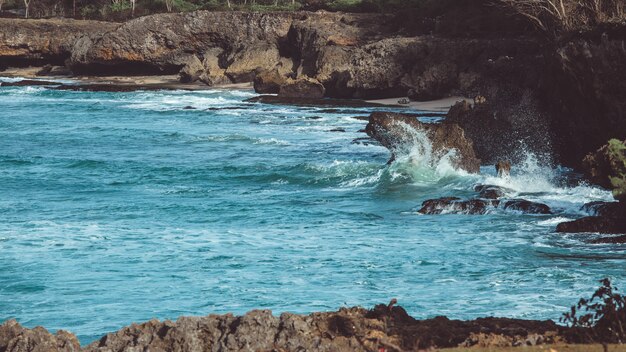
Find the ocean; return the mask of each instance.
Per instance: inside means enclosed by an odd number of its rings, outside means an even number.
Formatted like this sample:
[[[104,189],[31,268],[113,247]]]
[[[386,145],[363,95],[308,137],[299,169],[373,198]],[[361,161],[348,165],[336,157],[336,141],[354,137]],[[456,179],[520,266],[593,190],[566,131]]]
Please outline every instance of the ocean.
[[[545,166],[530,152],[513,168],[510,180],[496,178],[493,166],[485,164],[479,176],[454,169],[448,159],[433,155],[426,139],[411,147],[389,166],[389,151],[370,140],[363,140],[366,121],[354,118],[367,116],[374,108],[334,108],[267,105],[244,102],[256,94],[245,90],[169,91],[118,93],[61,91],[37,87],[0,87],[0,322],[13,317],[29,328],[40,324],[51,330],[66,329],[76,333],[84,344],[133,322],[230,312],[241,314],[253,309],[306,313],[357,305],[368,307],[395,299],[416,319],[441,315],[464,319],[489,316],[556,320],[582,297],[589,297],[604,277],[610,277],[619,288],[626,284],[626,245],[588,243],[589,235],[555,234],[556,223],[586,215],[579,208],[586,202],[612,199],[610,192],[584,184],[566,168]],[[475,184],[496,184],[510,188],[520,197],[549,204],[555,215],[528,215],[496,209],[485,215],[421,215],[416,212],[424,200],[446,196],[472,197]]]

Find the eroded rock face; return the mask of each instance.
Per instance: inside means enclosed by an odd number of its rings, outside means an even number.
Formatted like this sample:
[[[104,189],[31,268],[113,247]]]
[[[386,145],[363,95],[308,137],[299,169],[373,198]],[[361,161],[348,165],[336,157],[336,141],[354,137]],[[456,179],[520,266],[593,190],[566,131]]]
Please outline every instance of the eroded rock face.
[[[616,199],[626,201],[626,139],[622,142],[618,140],[613,140],[596,151],[587,155],[583,160],[583,169],[588,179],[592,182],[605,188],[612,189]]]
[[[320,99],[324,97],[325,88],[319,81],[309,78],[300,78],[296,79],[287,79],[280,87],[278,96],[282,98],[295,98],[316,99]]]
[[[71,56],[74,44],[79,38],[98,35],[116,28],[120,24],[107,22],[71,20],[72,19],[28,20],[0,18],[0,66],[27,66],[31,64],[48,64],[63,65],[65,60]]]
[[[14,320],[10,320],[0,325],[0,351],[15,352],[73,352],[80,351],[80,345],[77,338],[73,334],[60,330],[54,335],[50,333],[42,327],[37,327],[33,329],[25,329]]]
[[[281,74],[277,68],[273,70],[267,70],[260,72],[255,76],[254,83],[254,88],[257,93],[266,94],[278,94],[280,90],[281,86],[287,83],[287,77]]]
[[[425,133],[432,147],[432,152],[440,157],[454,149],[455,153],[453,160],[454,165],[469,172],[478,172],[480,167],[480,161],[475,154],[472,141],[466,137],[464,131],[458,125],[449,123],[435,124],[422,123],[412,116],[392,113],[376,112],[370,115],[369,122],[366,128],[366,133],[377,140],[392,152],[392,161],[398,152],[408,148],[417,143],[424,143],[419,133]]]
[[[626,234],[626,218],[618,218],[599,216],[590,216],[588,217],[584,217],[573,221],[561,223],[557,225],[556,231],[562,233],[593,233],[616,234]]]
[[[449,347],[483,345],[514,346],[522,342],[530,345],[554,342],[564,330],[551,321],[528,321],[512,319],[490,318],[467,321],[450,320],[444,317],[418,321],[409,316],[403,308],[389,305],[379,305],[371,310],[360,308],[343,308],[337,312],[315,313],[306,316],[287,313],[275,318],[268,310],[252,311],[243,316],[223,315],[211,315],[204,317],[181,317],[176,322],[152,320],[145,323],[132,325],[105,336],[81,350],[92,352],[128,351],[311,351],[410,351],[432,347]],[[25,329],[14,321],[9,321],[0,326],[0,350],[14,352],[66,352],[81,351],[75,336],[63,331],[53,335],[41,328]]]

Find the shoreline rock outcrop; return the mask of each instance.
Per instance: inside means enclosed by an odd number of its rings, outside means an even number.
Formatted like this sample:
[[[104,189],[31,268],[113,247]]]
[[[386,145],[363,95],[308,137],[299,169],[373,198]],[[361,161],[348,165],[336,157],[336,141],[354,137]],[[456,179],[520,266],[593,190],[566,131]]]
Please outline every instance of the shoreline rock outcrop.
[[[476,157],[473,147],[473,142],[465,136],[464,130],[457,125],[449,123],[433,124],[422,123],[415,116],[384,112],[375,112],[370,115],[365,131],[368,135],[378,141],[392,152],[390,162],[396,159],[398,153],[409,153],[411,148],[417,144],[427,147],[436,158],[440,158],[453,151],[452,159],[453,165],[466,171],[474,173],[479,172],[480,166],[480,160]]]
[[[456,29],[451,31],[429,26],[401,24],[391,15],[317,12],[285,12],[267,13],[198,11],[187,13],[159,14],[137,18],[121,24],[91,21],[0,19],[0,67],[49,64],[66,65],[77,75],[137,75],[180,74],[183,82],[201,81],[209,85],[258,81],[256,85],[260,92],[277,94],[286,80],[308,77],[319,81],[324,88],[324,97],[361,99],[403,97],[419,100],[456,96],[480,97],[475,106],[451,112],[448,118],[462,127],[473,141],[477,157],[487,164],[504,158],[516,162],[529,150],[540,155],[548,161],[579,169],[583,156],[613,138],[626,139],[626,103],[623,97],[626,81],[626,25],[622,23],[597,25],[581,32],[561,34],[558,38],[546,38],[530,31],[518,21],[503,21],[499,12],[487,7],[477,13],[479,7],[469,6],[471,18],[441,23],[441,28]],[[479,15],[484,25],[477,33],[471,25]],[[277,73],[272,77],[256,78],[269,71]],[[449,12],[464,11],[455,7]],[[468,35],[459,36],[467,28]],[[514,22],[516,29],[507,27]]]
[[[429,347],[486,346],[495,347],[550,344],[563,340],[567,330],[551,321],[538,321],[502,318],[481,318],[469,321],[451,320],[445,317],[422,320],[415,320],[401,307],[381,304],[370,310],[358,307],[341,309],[335,312],[300,315],[284,313],[277,317],[267,310],[256,310],[239,317],[231,314],[200,317],[181,317],[176,322],[153,320],[140,324],[134,324],[109,334],[81,349],[75,336],[62,330],[53,335],[42,328],[26,329],[12,320],[0,325],[0,351],[23,352],[96,352],[132,350],[141,351],[269,351],[413,351]]]
[[[474,191],[479,192],[477,197],[464,200],[457,197],[446,197],[435,199],[430,199],[423,202],[421,208],[416,212],[426,215],[452,214],[475,215],[483,215],[498,209],[517,212],[524,214],[547,215],[552,214],[550,207],[543,203],[533,202],[523,199],[510,199],[506,197],[512,193],[511,190],[501,187],[493,185],[483,185],[479,184],[474,187]]]

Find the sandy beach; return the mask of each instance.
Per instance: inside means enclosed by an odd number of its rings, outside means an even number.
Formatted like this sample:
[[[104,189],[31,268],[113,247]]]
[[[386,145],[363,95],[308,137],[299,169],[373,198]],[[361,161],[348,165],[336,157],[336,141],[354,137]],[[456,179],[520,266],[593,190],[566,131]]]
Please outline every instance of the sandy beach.
[[[429,101],[412,101],[408,104],[401,104],[397,102],[403,97],[394,98],[370,100],[366,101],[370,103],[375,103],[385,105],[396,105],[401,107],[405,107],[419,110],[439,112],[447,112],[454,105],[458,102],[464,100],[469,102],[473,105],[473,100],[466,97],[455,96]]]

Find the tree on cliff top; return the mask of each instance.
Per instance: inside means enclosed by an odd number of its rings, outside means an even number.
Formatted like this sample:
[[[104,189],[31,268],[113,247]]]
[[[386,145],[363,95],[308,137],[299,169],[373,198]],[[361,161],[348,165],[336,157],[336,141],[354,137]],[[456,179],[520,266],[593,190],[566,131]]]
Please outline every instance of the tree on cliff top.
[[[513,10],[514,12],[528,20],[540,30],[546,33],[553,34],[565,30],[565,31],[577,29],[589,25],[593,25],[604,22],[609,22],[615,20],[622,20],[625,18],[624,7],[624,0],[494,0],[494,3]]]

